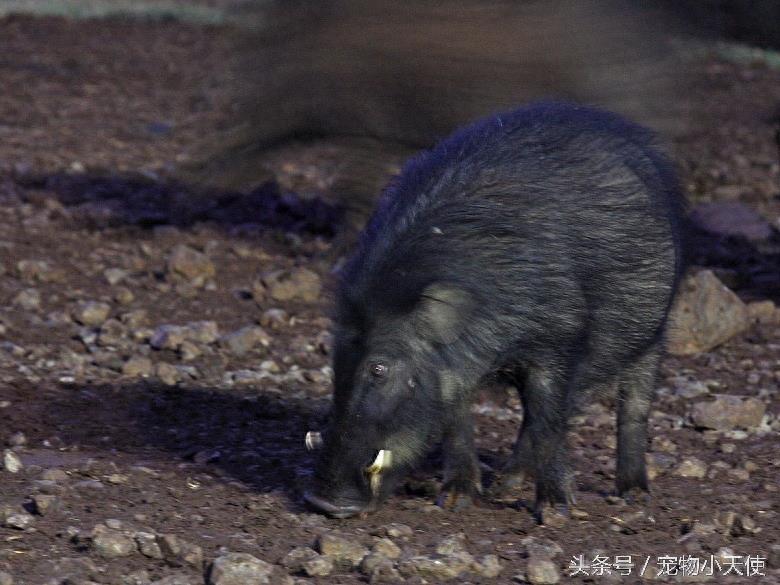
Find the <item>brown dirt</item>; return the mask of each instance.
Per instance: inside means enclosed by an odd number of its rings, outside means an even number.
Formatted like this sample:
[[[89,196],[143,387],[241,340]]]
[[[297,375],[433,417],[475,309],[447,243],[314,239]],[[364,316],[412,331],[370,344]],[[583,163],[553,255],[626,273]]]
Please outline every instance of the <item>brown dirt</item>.
[[[62,558],[90,558],[102,569],[89,577],[99,583],[121,583],[122,575],[143,568],[157,579],[175,571],[163,562],[136,554],[106,561],[71,535],[115,518],[131,529],[174,534],[203,547],[207,561],[223,547],[275,562],[296,546],[311,546],[322,529],[337,528],[368,544],[377,528],[395,521],[409,525],[415,533],[400,545],[407,551],[426,555],[448,534],[464,531],[473,555],[497,554],[504,568],[497,582],[509,582],[527,566],[521,541],[527,535],[555,540],[565,551],[555,560],[565,575],[572,555],[589,554],[652,556],[692,554],[705,558],[727,545],[738,555],[768,555],[771,544],[780,544],[780,458],[777,430],[736,439],[702,432],[683,424],[692,399],[660,400],[651,422],[653,437],[669,437],[677,446],[675,461],[694,456],[710,465],[721,460],[724,470],[751,468],[746,480],[722,470],[709,479],[681,478],[666,470],[656,478],[646,516],[621,530],[615,522],[642,508],[605,499],[611,488],[614,450],[612,421],[576,427],[573,439],[581,508],[589,517],[569,520],[561,527],[537,526],[523,506],[488,503],[457,513],[430,507],[439,476],[435,455],[407,488],[369,518],[334,521],[305,512],[300,495],[313,461],[302,445],[305,431],[320,426],[328,403],[328,379],[313,375],[329,362],[315,340],[327,330],[328,294],[318,303],[255,301],[250,294],[256,274],[280,267],[310,266],[326,280],[333,216],[329,206],[305,205],[269,187],[248,195],[222,194],[212,202],[194,201],[188,188],[159,182],[159,176],[191,155],[201,134],[217,131],[230,114],[222,86],[232,40],[230,31],[171,22],[85,21],[12,17],[0,20],[0,198],[0,244],[3,344],[0,360],[0,441],[22,431],[28,444],[17,451],[26,467],[18,475],[0,471],[0,506],[23,506],[44,469],[67,470],[59,510],[35,519],[32,530],[0,529],[0,566],[20,583],[39,585],[63,573],[54,565]],[[675,145],[693,200],[735,197],[757,208],[776,225],[780,216],[777,151],[772,136],[780,93],[780,71],[707,59],[696,65],[703,81],[691,104],[711,111],[714,120]],[[266,309],[280,307],[294,318],[273,331],[271,344],[239,357],[212,347],[191,362],[196,375],[170,387],[153,377],[139,381],[120,373],[125,358],[142,353],[142,341],[87,354],[76,324],[56,322],[53,315],[84,299],[109,301],[112,316],[145,308],[150,326],[210,319],[225,333],[259,320]],[[720,392],[760,396],[775,417],[780,411],[780,327],[758,326],[709,354],[664,361],[662,385],[680,374],[720,383]],[[192,291],[171,286],[165,275],[165,257],[175,244],[184,242],[207,252],[219,271],[214,286]],[[489,468],[498,468],[508,453],[518,424],[495,415],[518,413],[514,400],[478,415],[480,457]],[[753,518],[761,530],[758,534],[701,536],[695,545],[678,540],[695,519],[706,523],[727,510]],[[304,372],[245,385],[224,383],[224,373],[254,368],[263,360],[274,360],[283,372]],[[111,266],[125,269],[134,300],[122,306],[102,272]],[[23,259],[46,261],[55,272],[38,280],[22,278],[16,264]],[[41,309],[24,311],[10,301],[27,287],[41,292]],[[358,583],[367,580],[357,572],[340,572],[311,582]],[[174,352],[154,351],[152,361],[183,364]],[[771,295],[773,288],[752,287],[751,296]],[[202,583],[200,569],[177,569]],[[71,354],[87,356],[82,366],[72,364]],[[737,443],[734,453],[723,453],[721,444]],[[287,160],[288,169],[311,159]],[[99,489],[78,482],[99,479]],[[760,582],[780,582],[778,572]],[[496,581],[473,575],[472,583]]]

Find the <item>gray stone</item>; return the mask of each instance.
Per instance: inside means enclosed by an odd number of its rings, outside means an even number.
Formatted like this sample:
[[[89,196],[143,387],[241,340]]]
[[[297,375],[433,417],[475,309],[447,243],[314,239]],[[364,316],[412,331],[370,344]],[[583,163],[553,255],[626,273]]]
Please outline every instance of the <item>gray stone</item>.
[[[692,276],[687,277],[683,282],[672,310],[668,332],[668,350],[675,355],[689,355],[709,351],[747,329],[750,323],[747,308],[744,303],[709,270],[703,270]]]
[[[407,525],[398,523],[392,523],[379,527],[374,534],[378,536],[386,536],[392,538],[407,538],[413,536],[413,529]]]
[[[441,555],[450,555],[465,552],[466,550],[465,546],[466,534],[462,533],[457,533],[444,538],[436,547],[436,552]]]
[[[240,357],[260,345],[268,347],[271,341],[270,337],[260,326],[248,326],[223,336],[220,340],[220,345],[226,348],[233,354]]]
[[[253,556],[245,553],[228,553],[216,558],[212,564],[208,579],[209,585],[271,585],[274,569],[272,565]]]
[[[188,565],[198,569],[202,568],[203,562],[203,552],[200,546],[188,542],[172,534],[165,534],[156,536],[156,542],[160,550],[165,561],[172,566],[177,566]]]
[[[33,525],[34,519],[32,515],[21,509],[17,509],[9,506],[0,509],[0,525],[9,528],[20,530],[25,530]]]
[[[104,558],[109,559],[129,556],[137,549],[132,539],[122,532],[102,526],[97,526],[93,532],[92,541],[93,548],[98,555]]]
[[[20,291],[12,300],[12,304],[21,308],[27,311],[37,311],[41,305],[41,294],[37,289],[31,288]]]
[[[150,377],[154,372],[154,365],[151,359],[147,357],[138,355],[130,357],[122,366],[122,374],[129,377]]]
[[[8,438],[6,442],[8,446],[14,447],[18,447],[25,446],[28,442],[27,437],[20,431],[14,433]]]
[[[743,428],[747,429],[759,427],[766,411],[766,405],[758,399],[739,396],[721,394],[715,396],[715,400],[708,402],[699,402],[694,404],[690,414],[693,424],[698,427],[720,430],[730,430],[738,428]]]
[[[138,549],[141,554],[149,558],[158,559],[164,559],[163,554],[158,544],[156,534],[140,531],[135,533],[134,538]]]
[[[683,460],[675,470],[674,473],[680,477],[701,479],[705,477],[707,472],[707,467],[706,463],[695,457],[691,457]]]
[[[533,557],[529,559],[526,570],[526,577],[529,583],[536,585],[556,585],[560,580],[560,574],[558,568],[554,563],[547,559],[539,557]]]
[[[458,555],[450,555],[446,556],[436,555],[431,556],[425,555],[421,555],[412,557],[401,562],[399,568],[401,574],[407,577],[417,576],[437,582],[444,581],[448,581],[457,578],[464,572],[470,569],[473,559],[469,560]]]
[[[99,327],[107,320],[110,313],[111,308],[109,304],[103,302],[93,301],[83,301],[76,304],[71,313],[71,315],[76,322],[87,327]]]
[[[529,558],[536,557],[550,560],[563,553],[562,547],[556,542],[549,539],[528,536],[519,541],[526,547],[526,553]]]
[[[186,338],[186,331],[184,327],[176,325],[165,324],[156,328],[149,342],[152,348],[160,350],[168,349],[173,350],[177,350],[181,344]]]
[[[18,455],[14,452],[10,450],[4,450],[3,457],[3,469],[10,473],[19,473],[23,468],[23,464],[21,460]]]
[[[107,282],[112,286],[118,284],[128,276],[128,271],[120,268],[109,268],[105,270],[104,269],[103,274]]]
[[[335,532],[327,532],[318,538],[317,545],[320,553],[331,557],[338,567],[352,568],[357,567],[369,551],[359,543],[342,534]]]
[[[184,244],[175,247],[171,252],[168,258],[167,265],[167,271],[169,275],[175,279],[185,280],[196,286],[203,286],[207,281],[216,275],[216,269],[214,263],[204,254]]]
[[[12,575],[4,571],[0,571],[0,585],[14,585],[14,580]]]
[[[317,556],[308,560],[303,563],[303,572],[310,577],[321,577],[330,575],[334,569],[334,561],[328,555],[317,555]]]
[[[31,497],[36,515],[37,514],[43,516],[52,513],[58,509],[60,502],[56,495],[44,494],[33,494]]]
[[[217,323],[214,321],[198,321],[187,323],[184,327],[186,339],[195,343],[210,344],[218,340],[220,335]]]
[[[302,571],[304,563],[317,557],[320,556],[316,551],[308,547],[296,547],[281,559],[281,564],[292,573],[298,573]]]
[[[497,556],[492,554],[489,554],[482,557],[482,559],[477,563],[473,564],[473,571],[483,577],[490,578],[495,578],[499,575],[503,568]]]
[[[387,538],[382,538],[375,542],[372,548],[372,552],[380,554],[390,559],[398,559],[401,555],[401,549],[391,540]]]
[[[163,384],[170,386],[176,385],[180,379],[180,374],[178,369],[174,366],[164,362],[156,364],[155,371],[156,375]]]
[[[320,278],[316,273],[307,268],[300,267],[286,270],[278,270],[264,274],[253,286],[256,298],[267,296],[277,301],[300,300],[306,302],[315,302],[319,297],[322,286]]]

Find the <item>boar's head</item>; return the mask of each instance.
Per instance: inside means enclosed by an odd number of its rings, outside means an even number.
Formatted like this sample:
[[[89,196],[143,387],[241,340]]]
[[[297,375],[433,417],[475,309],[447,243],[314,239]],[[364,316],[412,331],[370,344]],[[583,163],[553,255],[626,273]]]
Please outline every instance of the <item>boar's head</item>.
[[[357,302],[342,293],[339,301],[334,351],[334,397],[328,429],[323,435],[320,455],[316,467],[312,489],[306,493],[305,499],[312,508],[334,517],[344,518],[373,509],[392,492],[407,472],[439,439],[453,401],[464,399],[453,376],[452,345],[461,335],[472,303],[470,295],[454,285],[435,283],[420,287],[410,297],[389,302],[386,293],[381,303]]]

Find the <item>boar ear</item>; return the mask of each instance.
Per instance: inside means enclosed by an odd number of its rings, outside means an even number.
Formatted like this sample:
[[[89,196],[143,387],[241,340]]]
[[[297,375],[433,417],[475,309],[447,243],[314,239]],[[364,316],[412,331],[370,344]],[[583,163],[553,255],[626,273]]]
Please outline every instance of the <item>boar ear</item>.
[[[472,306],[472,298],[468,293],[453,285],[446,283],[435,283],[426,287],[423,291],[415,311],[415,324],[418,331],[423,337],[441,343],[451,343],[459,337]]]

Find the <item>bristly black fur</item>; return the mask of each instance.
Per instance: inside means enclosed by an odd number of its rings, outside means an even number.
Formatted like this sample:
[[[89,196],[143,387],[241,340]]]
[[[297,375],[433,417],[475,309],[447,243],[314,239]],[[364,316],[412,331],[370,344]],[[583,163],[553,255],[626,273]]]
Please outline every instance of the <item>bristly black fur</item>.
[[[469,407],[480,380],[506,371],[521,390],[525,420],[503,477],[512,482],[527,473],[536,477],[537,513],[546,505],[574,501],[564,447],[568,418],[593,391],[617,384],[619,396],[617,490],[648,489],[644,461],[647,418],[666,319],[682,267],[681,244],[684,205],[672,166],[656,147],[652,133],[608,112],[564,103],[540,103],[476,122],[409,162],[400,177],[385,191],[355,254],[341,272],[335,356],[335,396],[331,425],[317,470],[314,502],[332,501],[337,509],[363,509],[372,498],[361,471],[379,449],[397,453],[397,463],[385,480],[382,496],[435,441],[442,440],[445,458],[445,492],[468,497],[481,490],[478,465],[474,454]]]

